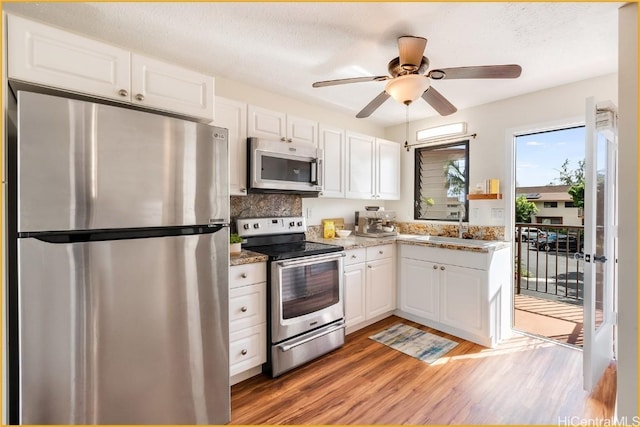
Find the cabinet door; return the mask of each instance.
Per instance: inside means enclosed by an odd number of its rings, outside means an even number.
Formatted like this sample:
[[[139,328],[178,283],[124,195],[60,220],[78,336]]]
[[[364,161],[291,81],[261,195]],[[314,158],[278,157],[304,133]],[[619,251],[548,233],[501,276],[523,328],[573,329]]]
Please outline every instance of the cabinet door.
[[[367,319],[390,311],[395,309],[395,290],[393,272],[393,258],[389,258],[380,260],[367,262],[366,277],[366,309]]]
[[[248,137],[268,138],[274,140],[284,140],[286,133],[286,114],[251,105],[248,105]]]
[[[438,265],[431,262],[405,258],[401,258],[400,265],[401,272],[400,277],[400,309],[405,312],[436,321],[439,321],[439,281],[440,271]]]
[[[122,101],[130,102],[130,53],[125,50],[15,16],[8,15],[8,77],[14,79],[85,94]]]
[[[315,147],[318,145],[318,122],[311,120],[294,116],[288,115],[286,117],[287,128],[286,137],[287,142],[291,142],[311,144]]]
[[[214,81],[213,77],[137,54],[132,54],[131,81],[132,102],[141,106],[159,109],[193,117],[203,118],[210,122],[214,120]]]
[[[345,319],[347,327],[351,327],[366,320],[365,303],[365,285],[366,281],[365,266],[365,262],[353,265],[345,266],[344,271]]]
[[[401,147],[398,143],[381,139],[376,139],[376,192],[377,198],[385,200],[400,200],[400,179]]]
[[[246,172],[247,162],[247,104],[221,97],[216,97],[215,106],[215,125],[228,129],[229,135],[229,183],[230,195],[247,195],[247,190],[246,182],[247,176]]]
[[[322,197],[345,198],[345,171],[346,163],[345,159],[346,149],[346,136],[344,130],[320,125],[319,130],[319,148],[323,150],[324,155],[323,174],[324,181],[323,186]]]
[[[441,264],[440,306],[440,322],[480,335],[487,335],[487,329],[485,312],[488,302],[485,297],[487,282],[486,271]]]
[[[375,151],[375,138],[363,135],[347,132],[347,170],[346,197],[356,199],[371,199],[375,197],[374,186],[374,179],[375,165],[374,161]]]

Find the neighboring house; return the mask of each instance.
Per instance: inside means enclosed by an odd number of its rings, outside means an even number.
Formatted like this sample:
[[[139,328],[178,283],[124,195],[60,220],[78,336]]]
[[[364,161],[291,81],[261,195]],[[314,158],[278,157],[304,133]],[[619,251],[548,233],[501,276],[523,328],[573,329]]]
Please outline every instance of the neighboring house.
[[[532,202],[536,205],[537,211],[531,218],[531,223],[574,225],[577,226],[582,226],[582,210],[573,206],[573,202],[571,197],[568,193],[569,185],[550,185],[548,186],[522,187],[516,187],[516,197],[524,195],[528,201]]]

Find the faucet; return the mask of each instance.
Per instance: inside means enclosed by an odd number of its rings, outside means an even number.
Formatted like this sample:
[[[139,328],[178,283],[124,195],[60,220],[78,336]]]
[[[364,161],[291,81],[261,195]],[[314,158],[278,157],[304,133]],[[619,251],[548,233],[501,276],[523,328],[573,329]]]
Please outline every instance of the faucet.
[[[466,211],[465,206],[463,202],[461,202],[458,207],[458,218],[459,220],[458,237],[461,238],[463,237],[463,228],[462,224],[464,216]]]

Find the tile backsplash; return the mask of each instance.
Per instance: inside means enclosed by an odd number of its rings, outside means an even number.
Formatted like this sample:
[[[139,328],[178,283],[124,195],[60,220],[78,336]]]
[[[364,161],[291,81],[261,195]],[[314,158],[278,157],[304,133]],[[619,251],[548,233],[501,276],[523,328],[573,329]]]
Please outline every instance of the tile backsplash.
[[[235,232],[235,221],[240,218],[279,216],[302,216],[302,200],[299,195],[279,194],[249,194],[245,196],[230,196],[230,215],[232,223],[231,231]],[[399,234],[413,234],[458,237],[458,224],[444,224],[417,222],[397,222],[396,226]],[[469,225],[467,231],[473,239],[486,240],[504,240],[505,230],[504,226],[481,226]],[[308,226],[307,237],[311,238],[322,237],[322,226]],[[354,224],[345,224],[345,228],[353,230]]]
[[[246,196],[230,196],[230,218],[232,222],[232,231],[235,232],[235,221],[239,218],[264,217],[275,216],[302,216],[302,203],[300,195],[278,194],[249,194]]]

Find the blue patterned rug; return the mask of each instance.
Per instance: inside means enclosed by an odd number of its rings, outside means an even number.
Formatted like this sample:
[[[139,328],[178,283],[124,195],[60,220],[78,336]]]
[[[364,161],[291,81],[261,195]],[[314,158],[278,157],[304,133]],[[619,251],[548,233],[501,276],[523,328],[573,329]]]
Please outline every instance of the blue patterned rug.
[[[434,362],[458,345],[458,343],[401,323],[388,328],[383,331],[369,337],[371,339],[413,357],[430,364]]]

